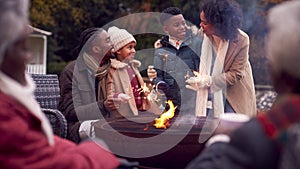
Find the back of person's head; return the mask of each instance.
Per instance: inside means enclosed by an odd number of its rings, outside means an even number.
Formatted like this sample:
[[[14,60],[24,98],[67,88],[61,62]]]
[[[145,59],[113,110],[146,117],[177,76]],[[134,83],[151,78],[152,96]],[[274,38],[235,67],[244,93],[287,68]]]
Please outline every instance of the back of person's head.
[[[135,42],[136,44],[136,41],[132,34],[130,34],[127,30],[123,29],[119,29],[118,27],[114,26],[113,26],[108,29],[108,33],[110,37],[110,39],[113,45],[114,52],[116,52],[120,49],[124,47],[126,45],[131,42]]]
[[[205,15],[206,20],[215,27],[216,30],[218,34],[222,39],[231,40],[235,38],[238,32],[238,28],[242,27],[241,26],[242,20],[242,13],[239,4],[233,0],[205,0],[202,7],[201,11],[203,11]]]
[[[175,7],[169,7],[165,9],[161,12],[160,17],[160,22],[163,26],[167,20],[168,20],[173,16],[174,16],[182,14],[181,10],[179,8]]]
[[[84,30],[81,34],[79,38],[79,42],[75,48],[74,47],[73,54],[76,56],[78,56],[82,49],[85,48],[85,51],[89,53],[89,51],[94,44],[95,43],[99,43],[99,35],[102,33],[103,29],[101,28],[97,28],[91,27],[93,28],[88,28]]]
[[[28,0],[0,0],[0,63],[1,65],[3,59],[5,50],[17,40],[18,36],[20,36],[24,29],[24,28],[28,23]]]
[[[268,37],[266,42],[267,46],[268,59],[272,68],[272,71],[276,71],[278,73],[284,72],[292,76],[300,81],[300,33],[299,35],[300,29],[300,1],[298,0],[291,1],[285,2],[271,9],[268,18],[269,32]]]

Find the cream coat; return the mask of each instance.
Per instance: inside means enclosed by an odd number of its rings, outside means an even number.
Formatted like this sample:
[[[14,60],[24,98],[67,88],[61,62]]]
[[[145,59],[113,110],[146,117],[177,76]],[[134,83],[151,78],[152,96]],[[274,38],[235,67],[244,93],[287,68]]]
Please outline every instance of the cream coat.
[[[252,70],[249,60],[249,44],[250,44],[248,35],[244,31],[239,31],[237,38],[229,42],[229,45],[227,53],[225,57],[224,64],[224,73],[219,76],[214,76],[212,79],[212,84],[211,88],[212,92],[222,89],[227,99],[233,108],[237,113],[244,114],[251,116],[255,116],[257,112],[256,111],[256,101],[254,83],[253,77]]]
[[[115,94],[124,93],[130,96],[132,98],[127,102],[129,103],[123,103],[121,104],[119,109],[115,111],[111,112],[111,117],[119,117],[121,113],[122,116],[127,116],[138,115],[138,109],[137,109],[131,85],[131,80],[128,75],[126,68],[128,65],[127,63],[121,62],[115,59],[111,59],[111,67],[108,75],[107,84],[108,90],[107,92],[108,96],[112,96]],[[129,63],[131,65],[138,80],[140,85],[143,86],[144,82],[139,72],[138,68],[141,64],[138,60],[134,60]]]

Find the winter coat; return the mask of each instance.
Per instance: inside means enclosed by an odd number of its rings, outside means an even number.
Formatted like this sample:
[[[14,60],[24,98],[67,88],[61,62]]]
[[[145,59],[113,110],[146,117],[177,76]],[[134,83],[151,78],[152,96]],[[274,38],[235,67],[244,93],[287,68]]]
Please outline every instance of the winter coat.
[[[42,130],[41,121],[22,105],[13,98],[0,92],[0,131],[1,135],[0,144],[0,168],[11,169],[63,169],[67,168],[78,169],[85,169],[83,168],[96,169],[102,168],[111,169],[116,168],[119,164],[118,160],[108,151],[93,142],[89,141],[77,145],[67,140],[54,136],[54,146],[49,145],[47,139]]]
[[[129,95],[131,97],[127,103],[121,103],[120,107],[116,110],[111,112],[111,117],[130,116],[134,116],[138,115],[138,109],[136,105],[132,87],[131,86],[131,79],[128,74],[126,67],[130,65],[132,68],[138,80],[139,84],[139,86],[143,86],[144,84],[142,77],[139,72],[138,67],[140,67],[141,63],[139,61],[135,60],[131,61],[129,64],[122,62],[121,62],[116,59],[111,59],[111,67],[108,75],[107,82],[107,86],[108,90],[107,92],[108,96],[110,96],[114,97],[119,94],[122,93]],[[141,99],[144,101],[142,102],[143,106],[141,107],[149,107],[149,102],[145,99]]]
[[[95,75],[92,74],[83,60],[81,56],[75,61],[69,63],[61,73],[59,78],[60,92],[60,99],[58,108],[65,116],[67,120],[68,124],[68,134],[67,138],[77,143],[80,141],[78,130],[80,125],[79,121],[88,120],[93,120],[101,118],[108,116],[108,113],[104,106],[104,100],[96,102],[96,88],[98,87],[97,83],[95,86]]]
[[[249,60],[249,38],[247,34],[241,31],[239,31],[236,39],[229,41],[229,46],[225,57],[224,64],[224,73],[219,76],[213,76],[212,81],[211,91],[213,92],[219,90],[223,90],[223,93],[230,104],[236,113],[245,114],[250,116],[254,116],[257,114],[256,109],[256,100],[254,84],[252,69]],[[227,87],[224,89],[225,85]]]
[[[154,59],[153,63],[154,67],[157,72],[157,78],[153,79],[153,84],[157,85],[159,81],[165,81],[168,85],[168,89],[165,94],[166,94],[167,100],[172,100],[175,105],[177,106],[177,110],[181,109],[183,113],[195,114],[195,108],[196,92],[185,88],[186,83],[185,81],[187,76],[194,76],[193,71],[198,71],[199,69],[201,47],[202,41],[197,37],[190,37],[182,43],[179,49],[175,48],[174,46],[169,43],[169,37],[165,35],[160,42],[162,46],[155,50]]]

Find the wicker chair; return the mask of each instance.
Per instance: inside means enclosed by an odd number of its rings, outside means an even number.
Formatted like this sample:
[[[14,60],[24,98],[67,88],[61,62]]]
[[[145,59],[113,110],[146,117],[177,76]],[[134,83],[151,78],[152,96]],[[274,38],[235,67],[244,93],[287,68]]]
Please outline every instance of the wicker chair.
[[[31,75],[36,85],[36,89],[34,93],[37,101],[40,105],[43,111],[49,120],[53,130],[54,134],[55,134],[63,138],[66,138],[67,134],[67,122],[63,114],[58,110],[57,109],[60,95],[59,92],[60,91],[59,86],[58,76],[55,74],[33,74]]]
[[[260,112],[266,112],[270,110],[273,104],[274,103],[277,96],[277,94],[274,90],[272,86],[261,86],[257,85],[256,88],[256,100],[257,110]]]
[[[46,115],[49,120],[52,127],[54,133],[59,136],[63,138],[66,138],[67,136],[67,122],[64,116],[59,110],[51,109],[42,109],[42,110]]]

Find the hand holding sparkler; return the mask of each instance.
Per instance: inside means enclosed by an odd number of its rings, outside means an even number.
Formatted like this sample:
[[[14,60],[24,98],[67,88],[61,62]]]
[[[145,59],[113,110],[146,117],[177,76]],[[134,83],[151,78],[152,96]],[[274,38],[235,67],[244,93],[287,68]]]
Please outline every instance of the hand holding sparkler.
[[[148,76],[151,82],[154,78],[158,77],[157,76],[157,74],[156,70],[155,70],[153,65],[149,65],[147,71]]]
[[[212,82],[211,76],[206,75],[202,75],[200,76],[191,77],[185,81],[187,82],[185,83],[188,83],[188,85],[186,85],[186,88],[197,91],[197,90],[210,87]]]

